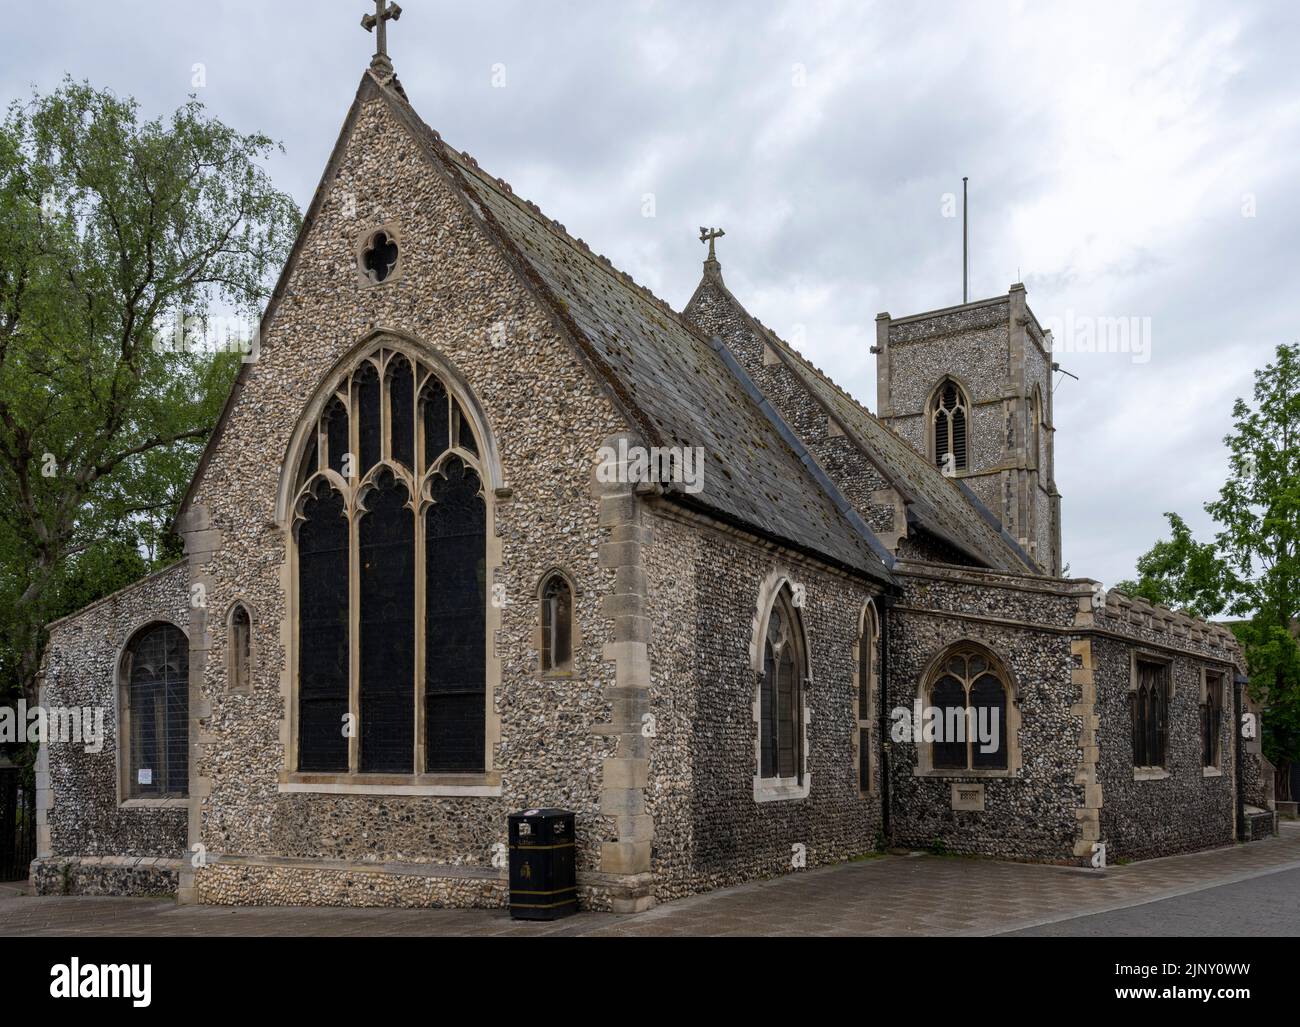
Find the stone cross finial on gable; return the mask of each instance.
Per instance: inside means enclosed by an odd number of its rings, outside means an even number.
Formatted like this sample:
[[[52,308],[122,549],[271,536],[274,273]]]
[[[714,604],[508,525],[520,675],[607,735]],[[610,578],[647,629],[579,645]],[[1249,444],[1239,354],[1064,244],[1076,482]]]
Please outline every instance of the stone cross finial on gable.
[[[376,52],[372,60],[372,67],[379,67],[391,71],[392,66],[387,53],[387,21],[400,19],[402,8],[396,3],[389,4],[387,0],[375,0],[375,13],[364,15],[360,23],[368,32],[376,31]]]
[[[709,246],[708,260],[716,263],[715,242],[716,239],[725,235],[725,231],[720,228],[707,228],[701,225],[700,230],[700,239],[701,243],[708,242]]]

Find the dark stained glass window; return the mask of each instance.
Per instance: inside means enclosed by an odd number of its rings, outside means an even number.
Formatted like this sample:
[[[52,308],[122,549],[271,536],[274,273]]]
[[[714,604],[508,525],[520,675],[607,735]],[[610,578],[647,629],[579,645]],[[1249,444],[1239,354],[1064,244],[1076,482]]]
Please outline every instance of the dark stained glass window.
[[[430,466],[449,448],[449,399],[443,385],[436,379],[432,379],[423,391],[423,424],[426,460]]]
[[[229,629],[230,635],[229,648],[228,683],[233,690],[244,690],[251,686],[251,619],[247,608],[238,603],[231,612]]]
[[[346,471],[357,472],[355,467],[345,468],[345,461],[350,449],[348,417],[346,406],[335,397],[326,407],[323,419],[325,425],[330,469],[346,478],[350,476]]]
[[[1224,680],[1222,675],[1206,673],[1205,700],[1201,707],[1202,751],[1204,767],[1218,767],[1220,763],[1222,714]]]
[[[344,718],[349,710],[349,528],[343,496],[320,479],[303,506],[303,519],[298,529],[299,721],[298,725],[299,769],[303,771],[346,771],[348,767],[348,740],[344,733]]]
[[[355,386],[357,395],[359,464],[357,468],[357,477],[362,477],[380,460],[381,444],[381,395],[378,374],[373,365],[368,361],[362,364],[355,377]]]
[[[967,642],[949,651],[939,663],[929,695],[929,704],[938,711],[931,748],[931,765],[934,769],[957,770],[1008,770],[1011,739],[1009,719],[1010,690],[1005,676],[988,653]]]
[[[572,593],[567,581],[558,573],[548,578],[542,590],[541,611],[541,662],[543,673],[567,669],[572,662]]]
[[[976,679],[970,690],[970,705],[973,711],[970,725],[978,735],[972,739],[971,753],[972,767],[979,769],[1007,769],[1007,740],[1006,691],[999,679],[989,674],[985,674]]]
[[[135,637],[126,653],[124,669],[129,722],[127,794],[133,797],[161,798],[186,796],[188,786],[188,645],[185,635],[175,625],[160,623],[146,628]]]
[[[763,778],[775,777],[776,757],[775,689],[776,665],[773,649],[770,642],[765,645],[764,658],[764,668],[760,691],[760,773]]]
[[[1170,678],[1169,664],[1138,660],[1136,688],[1130,697],[1132,717],[1133,758],[1135,767],[1162,767],[1166,760],[1168,725],[1167,721]]]
[[[390,473],[385,471],[377,478],[375,488],[364,497],[366,510],[358,525],[360,585],[360,770],[365,773],[412,773],[414,755],[414,654],[415,586],[413,514],[408,505],[409,493]]]
[[[936,724],[936,735],[932,751],[932,763],[935,768],[948,769],[965,769],[968,765],[968,754],[965,736],[965,720],[966,698],[963,682],[950,675],[945,675],[938,680],[932,690],[930,703],[938,712],[939,719]],[[956,737],[959,730],[961,737]]]
[[[326,452],[319,458],[308,443],[297,475],[298,657],[298,771],[397,774],[482,772],[486,767],[487,567],[487,513],[472,426],[437,375],[402,352],[381,348],[361,359],[339,382],[316,427]],[[340,492],[316,470],[320,459],[348,480]],[[356,447],[352,467],[343,467],[349,445]],[[424,544],[424,558],[417,564],[418,541]],[[423,647],[423,681],[416,677]],[[459,443],[466,453],[448,455]],[[416,763],[422,742],[426,757]]]
[[[858,733],[859,749],[858,747],[860,791],[866,792],[870,790],[871,784],[870,776],[871,752],[871,742],[872,734],[867,727],[860,727]]]
[[[764,651],[764,671],[760,689],[760,775],[764,777],[789,778],[802,782],[802,673],[800,667],[801,642],[796,636],[800,629],[789,600],[788,589],[782,588],[769,615]]]
[[[415,408],[414,381],[410,364],[403,356],[395,356],[389,366],[389,382],[391,422],[391,451],[393,459],[409,469],[415,468]]]
[[[477,474],[453,457],[444,466],[445,477],[435,476],[431,489],[432,502],[425,514],[426,659],[425,712],[427,771],[445,772],[481,769],[484,763],[486,569],[485,565],[486,513]]]
[[[870,716],[871,692],[875,640],[869,611],[864,618],[864,624],[859,644],[858,688],[859,718],[865,721]]]
[[[455,409],[455,421],[458,427],[458,445],[463,449],[476,456],[478,452],[476,441],[469,421],[462,412],[458,404],[453,404]]]
[[[875,608],[869,604],[863,612],[861,628],[858,645],[858,694],[857,711],[859,764],[858,769],[859,792],[866,793],[872,790],[871,767],[871,752],[875,735],[873,701],[875,654],[877,627]]]

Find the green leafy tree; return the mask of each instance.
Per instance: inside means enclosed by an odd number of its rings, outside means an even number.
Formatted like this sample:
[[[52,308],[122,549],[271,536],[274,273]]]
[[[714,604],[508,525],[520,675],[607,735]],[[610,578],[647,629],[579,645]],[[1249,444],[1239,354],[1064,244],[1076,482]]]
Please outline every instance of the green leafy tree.
[[[1267,706],[1263,737],[1265,755],[1277,766],[1283,783],[1291,763],[1300,758],[1300,648],[1295,640],[1300,619],[1300,344],[1278,346],[1274,360],[1255,373],[1252,404],[1238,398],[1233,408],[1233,429],[1224,440],[1230,454],[1230,472],[1218,498],[1204,507],[1220,527],[1213,544],[1196,542],[1186,524],[1176,514],[1168,514],[1173,537],[1160,541],[1137,561],[1138,579],[1117,584],[1117,589],[1203,616],[1227,613],[1242,620],[1233,627],[1246,653],[1253,695]]]
[[[31,698],[47,621],[131,581],[180,552],[169,523],[242,356],[192,345],[222,315],[252,328],[274,273],[285,260],[300,221],[292,200],[273,187],[263,166],[274,145],[265,135],[242,135],[213,118],[193,99],[166,118],[143,120],[135,102],[66,78],[56,91],[11,105],[0,128],[0,633],[0,694],[21,690]],[[180,323],[189,334],[166,330]]]
[[[1224,439],[1231,455],[1231,471],[1218,499],[1205,507],[1223,529],[1215,538],[1218,550],[1234,577],[1234,597],[1229,611],[1251,619],[1237,631],[1246,649],[1253,693],[1266,704],[1263,738],[1266,756],[1276,765],[1284,788],[1291,763],[1300,757],[1300,657],[1294,633],[1300,621],[1300,344],[1278,346],[1274,361],[1255,373],[1253,405],[1238,398],[1233,410],[1234,430]]]
[[[1219,557],[1213,543],[1197,543],[1185,521],[1177,513],[1165,513],[1171,529],[1171,538],[1158,542],[1137,560],[1138,579],[1122,581],[1115,586],[1119,591],[1174,609],[1183,610],[1203,619],[1221,613],[1229,603],[1233,584],[1228,568]]]

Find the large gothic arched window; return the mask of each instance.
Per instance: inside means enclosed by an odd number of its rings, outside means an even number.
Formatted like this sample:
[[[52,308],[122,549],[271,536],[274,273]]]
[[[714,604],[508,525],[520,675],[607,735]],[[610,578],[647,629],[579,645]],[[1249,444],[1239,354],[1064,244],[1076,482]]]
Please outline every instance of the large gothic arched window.
[[[932,428],[933,449],[932,456],[938,466],[949,474],[966,471],[968,467],[968,425],[970,413],[970,404],[963,390],[952,379],[945,379],[932,396],[930,404],[930,417]]]
[[[188,643],[185,634],[172,623],[158,622],[141,629],[123,652],[120,674],[122,690],[120,737],[123,745],[124,798],[160,799],[186,797],[188,789],[189,727],[188,712],[189,664]]]
[[[297,562],[297,771],[380,774],[483,772],[486,725],[486,508],[475,428],[445,383],[433,370],[399,352],[381,348],[370,353],[336,383],[308,440],[298,473],[293,525]]]

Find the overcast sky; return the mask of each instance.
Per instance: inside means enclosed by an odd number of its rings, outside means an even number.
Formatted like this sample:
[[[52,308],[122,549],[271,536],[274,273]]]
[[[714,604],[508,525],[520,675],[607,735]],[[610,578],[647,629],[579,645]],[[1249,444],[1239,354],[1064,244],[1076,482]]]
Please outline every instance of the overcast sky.
[[[885,309],[897,317],[961,301],[961,212],[944,203],[971,176],[971,298],[1001,294],[1019,277],[1040,320],[1074,326],[1060,364],[1081,378],[1060,383],[1054,398],[1065,554],[1072,573],[1116,582],[1163,531],[1162,511],[1179,510],[1207,538],[1212,526],[1200,507],[1222,483],[1231,406],[1278,343],[1300,338],[1300,4],[975,2],[862,4],[822,2],[544,2],[406,0],[389,49],[409,97],[428,124],[679,309],[700,277],[699,225],[725,227],[718,251],[728,284],[748,308],[874,409],[874,316]],[[272,173],[305,208],[374,45],[359,24],[366,0],[134,0],[113,2],[0,0],[0,96],[7,100],[54,87],[65,73],[137,98],[149,115],[170,111],[193,92],[218,116],[243,131],[262,130],[286,146]],[[1097,318],[1139,318],[1128,352],[1080,353]]]

